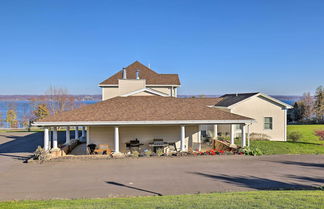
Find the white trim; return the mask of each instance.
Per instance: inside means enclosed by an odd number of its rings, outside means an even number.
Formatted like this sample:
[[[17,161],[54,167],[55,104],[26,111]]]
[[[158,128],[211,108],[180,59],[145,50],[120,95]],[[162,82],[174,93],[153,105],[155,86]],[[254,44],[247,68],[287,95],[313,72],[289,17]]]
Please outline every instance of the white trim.
[[[255,122],[255,120],[162,120],[160,121],[77,121],[55,122],[35,122],[31,125],[34,126],[86,126],[107,125],[168,125],[187,124],[233,124],[233,123],[237,124],[250,123]]]
[[[143,92],[148,92],[152,94],[154,94],[160,96],[168,97],[171,95],[165,94],[163,93],[152,89],[146,88],[141,88],[143,89],[139,89],[135,91],[131,92],[121,95],[119,96],[124,97],[130,96],[132,95]]]

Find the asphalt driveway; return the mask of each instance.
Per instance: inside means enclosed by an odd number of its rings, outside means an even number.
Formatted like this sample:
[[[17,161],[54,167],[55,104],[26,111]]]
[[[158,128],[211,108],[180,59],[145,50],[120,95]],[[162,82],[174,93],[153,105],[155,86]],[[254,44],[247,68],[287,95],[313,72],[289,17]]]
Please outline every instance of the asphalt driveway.
[[[15,139],[15,133],[11,134],[9,139],[7,134],[0,133],[0,180],[0,200],[75,198],[87,198],[150,195],[164,195],[235,191],[277,189],[312,189],[324,185],[324,155],[283,155],[254,157],[238,156],[218,156],[196,157],[166,158],[153,158],[106,160],[70,160],[50,162],[41,164],[33,163],[22,163],[22,159],[31,153],[22,145],[32,143],[36,144],[42,140],[42,134],[16,133],[19,138]]]

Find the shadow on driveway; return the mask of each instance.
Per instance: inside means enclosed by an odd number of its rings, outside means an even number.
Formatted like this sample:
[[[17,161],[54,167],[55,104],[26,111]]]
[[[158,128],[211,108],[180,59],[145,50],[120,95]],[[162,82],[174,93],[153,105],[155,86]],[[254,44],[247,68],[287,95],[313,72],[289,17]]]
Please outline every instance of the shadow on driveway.
[[[207,178],[211,178],[215,180],[220,180],[225,182],[226,183],[232,184],[237,186],[246,187],[259,190],[277,190],[284,189],[303,190],[312,190],[316,189],[316,187],[299,184],[292,183],[288,183],[275,180],[263,178],[252,176],[247,177],[243,176],[239,176],[219,175],[215,175],[198,172],[194,172],[191,174],[194,174],[207,177]]]

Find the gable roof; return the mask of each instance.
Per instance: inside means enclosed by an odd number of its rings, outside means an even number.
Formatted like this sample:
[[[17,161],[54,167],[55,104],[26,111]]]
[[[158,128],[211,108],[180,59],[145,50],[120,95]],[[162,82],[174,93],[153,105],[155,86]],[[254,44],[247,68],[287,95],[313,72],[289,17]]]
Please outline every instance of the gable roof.
[[[288,109],[292,108],[292,106],[272,97],[265,94],[258,92],[254,92],[256,93],[249,93],[231,94],[226,94],[220,97],[223,99],[219,101],[215,106],[224,107],[229,107],[245,100],[255,96],[260,97],[261,97],[267,100],[275,103],[279,105]]]
[[[137,61],[135,61],[135,62],[128,66],[126,68],[127,79],[136,79],[136,71],[140,70],[139,71],[139,75],[140,79],[146,79],[146,84],[149,85],[180,85],[180,82],[178,74],[160,74],[147,67],[141,63]],[[122,79],[122,70],[100,83],[99,86],[110,85],[117,85],[119,79]]]
[[[258,92],[256,93],[249,93],[233,94],[226,94],[220,97],[222,100],[218,103],[215,105],[220,106],[227,107],[244,100],[248,98],[257,94],[258,94]]]
[[[47,117],[34,123],[33,125],[45,126],[48,125],[66,125],[74,123],[80,125],[88,125],[135,124],[176,124],[180,123],[185,124],[214,123],[228,123],[232,122],[243,123],[253,122],[253,119],[232,113],[210,106],[218,102],[219,98],[205,98],[201,99],[197,98],[180,98],[144,96],[132,96],[130,97],[117,97],[70,111],[62,112],[52,116]]]

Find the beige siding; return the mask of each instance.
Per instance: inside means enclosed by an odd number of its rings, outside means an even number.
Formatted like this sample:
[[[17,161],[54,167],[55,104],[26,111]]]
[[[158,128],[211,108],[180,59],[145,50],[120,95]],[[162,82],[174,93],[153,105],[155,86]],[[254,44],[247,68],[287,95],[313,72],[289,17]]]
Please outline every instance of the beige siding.
[[[285,141],[285,116],[286,118],[285,111],[280,106],[264,99],[260,97],[251,97],[251,98],[236,104],[232,106],[231,112],[252,118],[257,121],[250,126],[250,132],[267,134],[272,140],[281,141]],[[273,130],[264,130],[264,117],[273,117]]]
[[[171,96],[171,88],[169,87],[148,87],[151,89],[164,93],[170,96]]]
[[[119,82],[118,87],[119,85],[119,93],[120,95],[128,93],[141,89],[145,88],[146,84],[146,80],[142,79],[136,80],[137,79],[131,80],[126,80],[120,79]]]
[[[143,91],[144,92],[140,92],[132,95],[130,96],[158,96],[155,94],[153,94],[149,92]]]
[[[102,87],[102,100],[106,100],[120,95],[119,92],[119,91],[118,87]]]
[[[149,148],[148,144],[154,140],[152,139],[157,139],[161,138],[168,142],[176,142],[177,149],[180,149],[180,126],[119,126],[120,142],[120,152],[126,152],[126,147],[125,143],[136,138],[142,143],[144,144],[143,148]],[[89,136],[89,143],[100,144],[108,144],[114,150],[114,127],[110,126],[94,126],[90,127]],[[199,130],[198,126],[186,126],[186,147],[191,147],[194,149],[198,149],[199,137]]]

